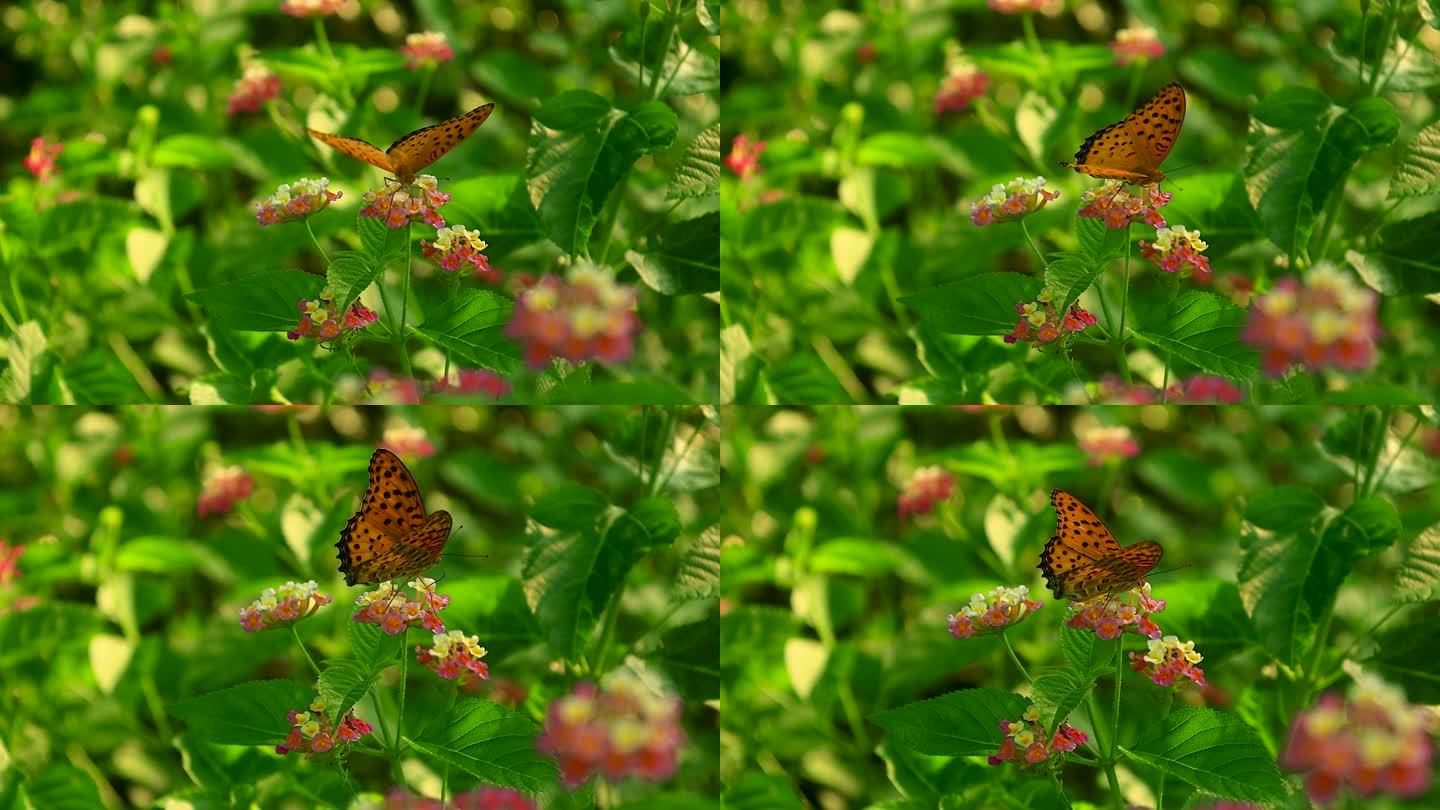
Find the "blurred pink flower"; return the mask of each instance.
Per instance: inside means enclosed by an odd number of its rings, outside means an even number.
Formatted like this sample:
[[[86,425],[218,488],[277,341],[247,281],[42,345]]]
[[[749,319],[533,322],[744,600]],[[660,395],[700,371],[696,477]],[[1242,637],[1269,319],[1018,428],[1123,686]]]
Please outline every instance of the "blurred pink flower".
[[[762,140],[751,141],[746,135],[740,134],[733,139],[731,152],[725,157],[725,163],[739,178],[743,182],[762,171],[759,160],[766,148],[766,142]]]
[[[450,371],[450,379],[437,379],[432,386],[432,392],[438,394],[485,395],[495,399],[499,399],[511,393],[512,387],[509,381],[495,372],[484,369],[459,369]]]
[[[628,360],[634,349],[634,339],[642,325],[635,312],[637,294],[634,287],[618,283],[610,272],[587,261],[574,264],[564,279],[554,275],[547,276],[518,294],[504,333],[524,346],[526,364],[533,370],[543,370],[559,357],[576,363],[593,359],[614,365]]]
[[[440,32],[422,32],[408,34],[404,45],[401,50],[406,58],[406,69],[415,70],[421,67],[432,67],[442,62],[453,61],[454,52],[447,42],[445,34]]]
[[[676,697],[656,694],[625,670],[615,670],[605,678],[603,688],[589,682],[578,683],[570,694],[553,701],[547,709],[543,731],[537,741],[538,750],[557,759],[563,784],[573,790],[597,774],[615,783],[629,776],[656,783],[668,779],[677,767],[679,750],[687,738],[679,723],[683,703]]]
[[[58,170],[56,159],[63,149],[63,143],[47,143],[43,136],[32,139],[29,153],[22,161],[22,166],[33,174],[40,183],[47,183]]]
[[[951,64],[948,74],[942,81],[934,101],[934,110],[936,115],[943,115],[949,112],[955,112],[967,110],[972,102],[987,91],[990,81],[990,77],[971,62],[957,61]]]
[[[237,80],[227,103],[227,116],[234,116],[239,113],[254,113],[259,111],[264,102],[271,100],[278,95],[281,85],[279,77],[260,64],[251,64],[246,70],[243,78]]]
[[[428,458],[434,455],[435,447],[424,429],[411,425],[403,424],[386,428],[380,444],[398,455],[413,458]]]
[[[285,14],[296,17],[333,15],[338,14],[351,0],[283,0],[279,8]]]
[[[1087,455],[1087,461],[1092,467],[1136,456],[1141,449],[1126,426],[1097,426],[1087,429],[1078,439],[1077,444]]]
[[[1142,63],[1150,59],[1163,56],[1165,52],[1164,46],[1158,38],[1157,32],[1152,28],[1141,26],[1134,26],[1116,31],[1115,40],[1108,46],[1115,54],[1116,64],[1123,67],[1138,61]]]
[[[999,13],[1009,15],[1024,13],[1039,13],[1049,16],[1056,16],[1064,9],[1064,0],[987,0],[987,4],[990,9]]]
[[[919,468],[914,471],[897,501],[897,515],[901,521],[911,516],[929,513],[941,502],[949,498],[955,485],[954,475],[938,465]]]
[[[10,545],[4,540],[0,538],[0,586],[10,585],[22,573],[18,567],[18,562],[25,549],[24,545]]]
[[[235,503],[249,496],[253,492],[254,482],[250,474],[239,466],[217,466],[210,469],[205,478],[201,493],[197,501],[197,514],[200,518],[229,513],[234,507]]]
[[[1281,278],[1269,293],[1260,296],[1252,306],[1242,339],[1261,350],[1263,368],[1270,376],[1283,376],[1292,366],[1299,365],[1313,371],[1328,369],[1359,371],[1371,367],[1377,359],[1375,344],[1382,332],[1377,319],[1378,296],[1326,261],[1316,265],[1301,280],[1293,276]]]

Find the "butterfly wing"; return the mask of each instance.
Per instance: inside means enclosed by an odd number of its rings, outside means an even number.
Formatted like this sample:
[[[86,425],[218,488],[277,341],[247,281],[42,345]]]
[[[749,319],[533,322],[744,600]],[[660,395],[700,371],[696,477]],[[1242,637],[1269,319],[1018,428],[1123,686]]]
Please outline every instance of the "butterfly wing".
[[[357,138],[326,133],[307,128],[308,134],[345,154],[375,166],[387,172],[395,173],[395,169],[389,157],[375,146]]]
[[[439,511],[427,517],[421,496],[412,474],[400,459],[389,450],[377,449],[372,456],[369,467],[369,483],[359,511],[350,518],[336,543],[341,572],[345,574],[347,586],[362,583],[372,584],[421,572],[436,562],[452,528],[449,513]]]
[[[1185,97],[1183,89],[1178,83],[1171,83],[1122,121],[1106,126],[1086,139],[1075,155],[1075,160],[1061,165],[1098,178],[1123,180],[1134,183],[1147,184],[1160,181],[1164,176],[1158,169],[1177,139],[1185,112]]]
[[[386,151],[397,177],[403,182],[410,182],[419,171],[429,166],[465,139],[487,120],[493,110],[493,103],[489,103],[438,124],[418,129],[396,140]]]
[[[1116,553],[1108,555],[1070,571],[1064,579],[1065,596],[1073,600],[1081,601],[1105,594],[1115,594],[1134,588],[1143,582],[1147,574],[1161,558],[1163,551],[1158,543],[1146,541],[1123,547]]]
[[[1072,495],[1064,491],[1053,490],[1050,499],[1057,516],[1056,532],[1047,542],[1041,554],[1039,566],[1048,588],[1059,598],[1065,598],[1069,593],[1068,583],[1075,576],[1076,571],[1121,551],[1121,547],[1115,537],[1095,513]]]

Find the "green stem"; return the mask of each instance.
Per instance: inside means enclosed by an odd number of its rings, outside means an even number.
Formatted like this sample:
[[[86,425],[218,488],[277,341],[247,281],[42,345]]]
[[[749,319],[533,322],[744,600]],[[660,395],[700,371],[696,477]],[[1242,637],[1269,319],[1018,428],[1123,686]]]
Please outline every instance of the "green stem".
[[[416,118],[423,118],[423,111],[425,102],[426,102],[436,67],[433,63],[422,68],[420,80],[420,87],[416,97],[414,110]]]
[[[299,636],[296,624],[292,623],[289,626],[292,636],[314,671],[318,677],[321,673],[320,669]]]
[[[400,662],[401,666],[399,708],[396,722],[395,751],[398,759],[401,742],[405,707],[408,672],[408,626],[401,632],[402,640],[400,647]]]
[[[1106,762],[1107,766],[1107,772],[1111,774],[1113,795],[1115,807],[1119,810],[1125,806],[1123,798],[1118,789],[1118,779],[1114,775],[1115,764],[1118,760],[1118,730],[1120,710],[1121,688],[1123,677],[1123,636],[1117,642],[1115,681],[1112,720],[1109,751]]]
[[[1030,234],[1024,218],[1022,217],[1019,222],[1023,235],[1033,251],[1039,259],[1043,267],[1048,270],[1048,263]]]
[[[1008,638],[1008,635],[1003,629],[1000,634],[1005,647],[1011,659],[1021,674],[1027,682],[1033,682],[1020,659],[1014,650]]]
[[[666,15],[667,29],[665,43],[659,56],[658,65],[663,68],[664,59],[670,50],[676,27],[674,14],[667,9]],[[661,69],[652,72],[652,79],[648,94],[649,99],[655,98],[659,89],[659,84]]]
[[[1102,732],[1101,716],[1098,701],[1093,690],[1087,695],[1087,711],[1090,716],[1091,726],[1096,736],[1096,747],[1101,756],[1101,764],[1106,774],[1110,790],[1117,807],[1124,807],[1121,803],[1121,790],[1115,770],[1113,757],[1104,753],[1107,749]],[[1113,741],[1110,747],[1113,748]]]
[[[326,264],[327,268],[330,263],[328,256],[315,235],[312,228],[308,217],[305,217],[304,222],[307,231]]]
[[[1156,805],[1155,810],[1163,810],[1163,803],[1165,788],[1166,772],[1161,769],[1158,783]],[[1169,714],[1173,701],[1174,693],[1174,689],[1167,689],[1160,718],[1161,723]]]
[[[322,20],[323,16],[317,16],[313,18],[316,39],[321,51],[331,63],[342,96],[347,110],[355,110],[355,101],[350,88],[348,72],[344,70],[335,56],[328,40]]]
[[[1126,249],[1124,263],[1124,269],[1122,293],[1117,334],[1112,336],[1115,342],[1117,354],[1117,358],[1120,362],[1122,375],[1128,385],[1131,381],[1131,376],[1125,351],[1125,344],[1126,340],[1125,329],[1130,281],[1131,240],[1130,235],[1131,224],[1127,223],[1125,234]]]
[[[406,338],[406,329],[408,310],[408,303],[410,283],[413,260],[413,243],[411,239],[411,227],[413,223],[407,222],[405,236],[407,247],[406,265],[403,283],[400,328],[396,337],[401,349],[404,372],[407,378],[413,378],[413,376]]]

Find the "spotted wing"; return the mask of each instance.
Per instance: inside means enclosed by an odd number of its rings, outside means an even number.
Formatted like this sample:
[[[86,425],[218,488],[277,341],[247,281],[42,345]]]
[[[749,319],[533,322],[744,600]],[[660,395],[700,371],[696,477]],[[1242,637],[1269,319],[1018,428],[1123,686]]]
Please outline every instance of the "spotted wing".
[[[1124,124],[1132,142],[1136,144],[1146,170],[1151,174],[1157,172],[1173,147],[1182,126],[1186,109],[1186,96],[1180,83],[1170,83],[1128,117]]]
[[[438,124],[418,129],[395,141],[386,151],[398,177],[403,180],[413,179],[414,175],[439,159],[465,139],[487,120],[493,110],[493,103],[489,103]]]
[[[1067,583],[1078,570],[1100,559],[1121,552],[1121,547],[1115,537],[1094,512],[1068,492],[1053,490],[1050,499],[1057,516],[1056,532],[1047,542],[1041,553],[1039,565],[1048,587],[1058,599],[1069,596]]]
[[[334,148],[338,151],[392,173],[396,171],[389,157],[375,146],[357,138],[321,132],[311,129],[307,129],[308,134]]]
[[[439,511],[427,517],[418,488],[409,470],[395,454],[379,448],[372,456],[369,467],[369,483],[359,511],[349,519],[336,544],[341,571],[346,577],[347,586],[362,583],[372,584],[400,577],[411,576],[427,569],[437,561],[451,529],[451,518],[447,512]]]
[[[1123,547],[1116,553],[1108,555],[1070,571],[1063,580],[1065,596],[1073,600],[1081,601],[1105,594],[1116,594],[1139,586],[1164,553],[1159,543],[1146,541]]]

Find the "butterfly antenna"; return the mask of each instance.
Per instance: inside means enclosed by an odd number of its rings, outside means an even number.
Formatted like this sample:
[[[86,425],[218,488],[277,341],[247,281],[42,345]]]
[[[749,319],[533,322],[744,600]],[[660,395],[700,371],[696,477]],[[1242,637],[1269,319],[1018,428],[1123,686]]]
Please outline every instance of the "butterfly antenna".
[[[1165,573],[1176,571],[1181,569],[1191,567],[1191,563],[1187,562],[1172,568],[1163,569],[1149,572],[1147,576],[1150,575]]]

